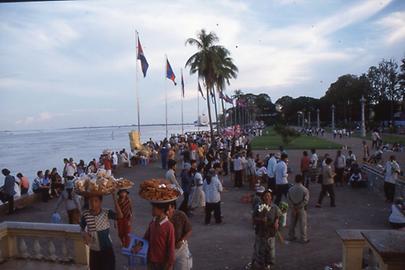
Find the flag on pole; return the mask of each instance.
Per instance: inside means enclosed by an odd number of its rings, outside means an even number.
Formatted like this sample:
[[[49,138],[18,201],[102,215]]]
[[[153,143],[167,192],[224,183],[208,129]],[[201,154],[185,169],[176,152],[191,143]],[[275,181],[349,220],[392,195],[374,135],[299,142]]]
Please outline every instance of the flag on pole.
[[[181,69],[181,83],[182,95],[183,99],[185,95],[185,85],[184,84],[183,73]]]
[[[166,64],[166,78],[167,78],[173,81],[174,85],[177,85],[176,81],[175,83],[175,78],[176,78],[174,73],[168,60],[169,59],[166,59],[167,63]]]
[[[144,54],[139,38],[138,36],[138,43],[137,48],[138,46],[138,52],[137,59],[140,60],[141,64],[142,72],[145,78],[146,76],[147,70],[149,66]]]
[[[205,100],[205,98],[203,93],[199,82],[198,83],[198,90],[200,93],[203,99]]]

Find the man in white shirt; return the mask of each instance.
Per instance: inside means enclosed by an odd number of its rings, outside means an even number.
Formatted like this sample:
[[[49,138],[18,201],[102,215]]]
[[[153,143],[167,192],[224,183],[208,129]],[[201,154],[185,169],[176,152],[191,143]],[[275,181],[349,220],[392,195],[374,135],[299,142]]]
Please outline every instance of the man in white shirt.
[[[116,169],[118,165],[118,157],[116,153],[112,152],[112,160],[113,170],[117,170]]]
[[[73,158],[70,158],[68,163],[66,165],[66,178],[69,180],[73,180],[74,178],[74,176],[76,172],[76,166],[74,162]]]
[[[243,173],[242,175],[243,167],[243,163],[239,153],[237,154],[236,154],[233,160],[234,171],[235,175],[234,186],[237,187],[242,187],[243,185],[242,181]]]
[[[268,161],[267,167],[268,181],[268,188],[273,189],[271,190],[275,191],[275,169],[277,162],[277,160],[274,154],[275,153],[270,153],[270,157]]]
[[[275,167],[276,188],[275,193],[275,205],[279,205],[280,202],[283,195],[287,197],[287,194],[289,189],[287,167],[288,159],[288,155],[286,154],[282,154],[281,156],[281,160],[279,161]]]
[[[346,159],[344,155],[342,154],[341,150],[338,150],[337,153],[334,166],[335,166],[335,170],[336,176],[335,181],[337,187],[338,183],[340,183],[342,187],[343,185],[344,172],[346,165]]]
[[[318,174],[318,157],[315,149],[311,149],[310,167],[310,172],[311,182],[316,182]]]
[[[392,203],[394,198],[396,181],[400,172],[400,167],[396,160],[395,156],[391,155],[389,160],[386,162],[384,170],[385,175],[384,178],[384,189],[386,200],[387,202],[391,202]]]

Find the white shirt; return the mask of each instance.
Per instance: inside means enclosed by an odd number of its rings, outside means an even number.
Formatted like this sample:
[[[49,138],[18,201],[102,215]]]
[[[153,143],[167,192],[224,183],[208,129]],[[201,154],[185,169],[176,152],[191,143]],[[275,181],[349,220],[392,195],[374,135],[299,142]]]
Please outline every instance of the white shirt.
[[[277,163],[277,158],[276,160],[275,156],[272,156],[268,161],[267,169],[268,175],[270,178],[274,178],[275,176],[275,167]]]
[[[395,161],[387,161],[385,165],[385,175],[384,180],[387,182],[395,184],[398,177],[398,174],[400,170],[399,164],[394,160]]]
[[[113,161],[113,165],[118,165],[118,156],[115,154],[114,153],[112,160]]]
[[[336,160],[336,167],[339,168],[345,168],[346,164],[346,160],[344,155],[341,155],[337,157]]]
[[[66,166],[66,175],[70,177],[73,177],[76,171],[76,170],[75,166],[69,163]]]
[[[256,172],[256,175],[260,177],[264,175],[267,175],[267,168],[264,166],[260,167]]]
[[[204,192],[205,194],[206,202],[209,203],[216,203],[221,201],[220,191],[221,193],[223,190],[223,189],[222,185],[217,176],[213,176],[211,179],[211,181],[209,185],[206,180],[204,180],[203,187]]]
[[[275,171],[276,183],[277,185],[284,184],[288,184],[287,176],[288,178],[287,170],[287,166],[285,162],[281,160],[280,163],[279,161],[275,167]]]
[[[317,168],[318,158],[317,154],[315,153],[313,154],[312,155],[310,160],[311,166],[311,168],[315,169]]]
[[[352,153],[352,154],[348,156],[348,159],[354,161],[356,161],[356,157],[354,153]]]
[[[234,171],[239,171],[243,169],[242,162],[241,158],[239,157],[237,159],[236,157],[233,161],[234,169]]]

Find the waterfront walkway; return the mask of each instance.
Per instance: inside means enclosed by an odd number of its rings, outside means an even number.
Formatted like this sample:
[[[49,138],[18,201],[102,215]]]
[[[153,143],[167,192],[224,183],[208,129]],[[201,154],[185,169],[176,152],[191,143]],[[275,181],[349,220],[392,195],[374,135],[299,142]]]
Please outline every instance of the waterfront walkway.
[[[304,245],[298,243],[276,244],[277,270],[307,270],[316,269],[323,270],[324,266],[341,261],[341,243],[335,231],[339,229],[389,229],[388,218],[390,205],[385,204],[382,194],[372,193],[365,189],[355,190],[348,187],[342,187],[336,188],[336,208],[330,208],[327,197],[322,209],[314,208],[321,187],[317,184],[313,184],[310,188],[311,194],[310,204],[308,210],[308,233],[311,240],[308,244]],[[233,188],[229,177],[224,177],[226,190],[222,197],[222,210],[224,218],[224,224],[207,226],[203,224],[203,215],[202,211],[196,213],[191,219],[193,230],[192,236],[189,242],[194,261],[194,269],[198,270],[233,269],[242,269],[250,261],[253,249],[254,234],[251,223],[251,204],[243,204],[239,199],[249,191],[246,187],[239,189]],[[132,189],[130,195],[134,203],[134,211],[133,231],[138,235],[142,236],[151,218],[151,208],[148,202],[140,198],[137,193],[139,183],[146,179],[164,176],[164,171],[158,167],[158,163],[153,163],[146,167],[138,166],[131,168],[122,168],[117,171],[117,176],[130,178],[136,183],[136,187]],[[52,210],[56,200],[52,200],[47,203],[40,202],[24,209],[11,216],[0,216],[0,221],[10,220],[17,221],[50,222]],[[119,243],[116,230],[112,228],[111,233],[114,242],[117,261],[117,269],[125,269],[126,260],[119,252]],[[295,151],[289,150],[290,165],[293,171],[289,178],[290,182],[293,182],[294,172],[298,172],[298,162],[302,151]],[[107,197],[104,202],[105,207],[112,207],[111,197]],[[286,236],[287,229],[283,228],[283,235]],[[333,158],[335,150],[329,151]],[[265,151],[254,151],[263,155]],[[318,152],[321,156],[327,150]],[[61,216],[66,221],[65,213]]]

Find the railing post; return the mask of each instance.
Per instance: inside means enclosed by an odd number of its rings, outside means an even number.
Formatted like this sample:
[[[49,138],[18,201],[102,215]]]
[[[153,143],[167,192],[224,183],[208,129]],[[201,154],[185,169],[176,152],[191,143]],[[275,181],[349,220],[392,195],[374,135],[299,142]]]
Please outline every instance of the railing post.
[[[89,249],[87,245],[86,246],[83,240],[80,236],[75,235],[70,238],[73,240],[73,259],[76,264],[88,265],[89,255]]]
[[[362,268],[363,254],[363,250],[365,246],[365,240],[361,234],[360,230],[338,230],[337,233],[340,238],[341,238],[342,242],[342,254],[343,270],[361,270]]]

